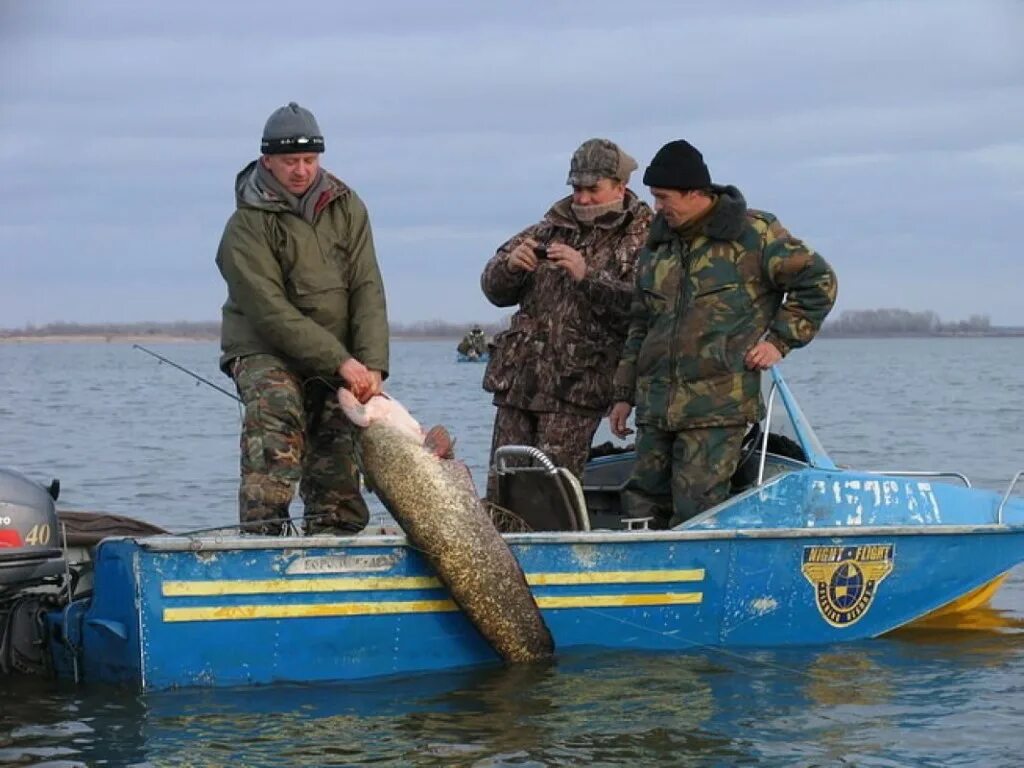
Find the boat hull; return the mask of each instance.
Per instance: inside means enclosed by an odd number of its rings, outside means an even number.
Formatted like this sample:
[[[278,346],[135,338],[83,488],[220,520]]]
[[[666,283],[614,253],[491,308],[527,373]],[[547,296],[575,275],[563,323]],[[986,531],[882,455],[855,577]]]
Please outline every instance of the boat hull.
[[[347,538],[215,539],[165,537],[106,540],[97,550],[95,599],[50,616],[58,670],[88,680],[128,683],[143,689],[345,680],[490,663],[500,661],[433,575],[427,562],[399,536],[363,536]],[[645,650],[683,650],[712,646],[744,648],[836,643],[874,637],[910,623],[983,587],[1017,563],[1024,548],[1024,529],[985,525],[918,528],[876,528],[520,534],[507,535],[561,653],[584,646]]]

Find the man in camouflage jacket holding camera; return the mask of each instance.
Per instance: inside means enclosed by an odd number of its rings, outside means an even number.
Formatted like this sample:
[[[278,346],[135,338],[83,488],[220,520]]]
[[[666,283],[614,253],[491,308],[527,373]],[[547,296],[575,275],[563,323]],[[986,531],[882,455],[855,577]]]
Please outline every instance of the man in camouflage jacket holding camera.
[[[638,429],[636,465],[622,497],[627,515],[653,518],[652,527],[663,528],[689,519],[728,497],[730,480],[737,466],[742,441],[748,426],[764,417],[759,375],[791,350],[811,342],[835,302],[837,287],[835,272],[821,256],[790,234],[771,213],[748,209],[738,188],[713,184],[701,153],[681,139],[663,146],[644,173],[644,183],[650,187],[658,213],[637,264],[636,287],[628,336],[614,381],[616,402],[610,414],[610,429],[621,438],[630,433],[626,423],[634,403]]]
[[[509,444],[535,446],[579,477],[587,459],[593,435],[612,402],[612,377],[627,332],[636,253],[644,243],[653,213],[626,185],[637,163],[610,140],[591,138],[577,149],[571,160],[568,181],[574,193],[556,202],[540,222],[526,229],[501,246],[482,272],[481,286],[488,299],[498,307],[519,306],[508,330],[497,335],[482,386],[493,395],[497,410],[492,438],[491,465],[497,448]],[[494,501],[496,487],[492,469],[488,483],[488,497]]]

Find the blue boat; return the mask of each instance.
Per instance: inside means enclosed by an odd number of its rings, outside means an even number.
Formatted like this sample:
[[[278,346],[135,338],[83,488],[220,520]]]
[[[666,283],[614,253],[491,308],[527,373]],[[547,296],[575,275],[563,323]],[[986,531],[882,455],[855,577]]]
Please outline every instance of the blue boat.
[[[485,363],[489,361],[489,351],[478,355],[468,355],[461,352],[456,352],[456,362],[463,363]]]
[[[622,516],[617,497],[634,458],[628,451],[592,460],[581,483],[534,449],[509,447],[497,455],[501,507],[521,530],[505,534],[554,638],[557,655],[598,648],[680,652],[705,647],[747,648],[840,643],[870,638],[982,606],[1013,567],[1024,560],[1024,499],[1013,492],[1023,473],[1017,473],[1004,494],[976,489],[960,473],[841,469],[828,457],[777,369],[768,377],[767,418],[748,435],[730,499],[670,531],[655,531]],[[71,585],[60,583],[61,572],[37,576],[36,585],[50,579],[68,598],[43,611],[48,662],[62,677],[127,684],[140,689],[347,680],[496,663],[498,657],[448,595],[426,560],[401,534],[378,530],[350,537],[259,537],[217,531],[187,535],[128,535],[103,538],[93,549],[84,575]],[[50,546],[45,556],[69,572],[69,552]],[[536,459],[530,467],[507,466],[518,453]],[[31,582],[22,556],[21,586]]]

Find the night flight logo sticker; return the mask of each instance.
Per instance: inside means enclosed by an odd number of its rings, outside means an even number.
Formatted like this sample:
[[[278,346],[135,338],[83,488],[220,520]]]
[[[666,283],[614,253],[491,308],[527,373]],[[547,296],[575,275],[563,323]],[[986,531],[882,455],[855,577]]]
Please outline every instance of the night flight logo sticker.
[[[825,546],[821,545],[804,547],[802,573],[814,588],[817,607],[827,624],[840,628],[848,627],[858,621],[870,608],[880,583],[890,574],[893,568],[894,544],[870,544],[853,546]]]

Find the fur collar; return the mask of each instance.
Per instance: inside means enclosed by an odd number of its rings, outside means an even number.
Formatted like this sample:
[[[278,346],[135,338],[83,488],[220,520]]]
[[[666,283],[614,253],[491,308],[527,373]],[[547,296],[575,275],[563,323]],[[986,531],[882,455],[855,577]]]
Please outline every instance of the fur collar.
[[[709,238],[719,240],[735,240],[742,234],[746,221],[747,206],[742,193],[734,186],[712,185],[712,189],[718,196],[718,202],[704,223],[701,234]],[[667,223],[662,214],[658,213],[651,225],[647,241],[648,247],[654,247],[662,243],[670,241],[676,233]]]

